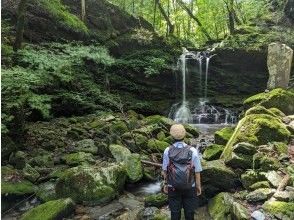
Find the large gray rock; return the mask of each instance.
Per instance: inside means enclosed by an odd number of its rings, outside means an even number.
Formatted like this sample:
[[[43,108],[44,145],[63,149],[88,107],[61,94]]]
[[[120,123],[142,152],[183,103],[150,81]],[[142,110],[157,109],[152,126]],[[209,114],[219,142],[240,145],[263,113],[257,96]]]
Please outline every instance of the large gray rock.
[[[268,47],[268,55],[267,64],[269,72],[269,77],[267,87],[268,89],[272,89],[280,87],[281,88],[287,88],[289,81],[290,77],[291,67],[293,55],[293,51],[291,48],[284,44],[276,43],[271,43]]]

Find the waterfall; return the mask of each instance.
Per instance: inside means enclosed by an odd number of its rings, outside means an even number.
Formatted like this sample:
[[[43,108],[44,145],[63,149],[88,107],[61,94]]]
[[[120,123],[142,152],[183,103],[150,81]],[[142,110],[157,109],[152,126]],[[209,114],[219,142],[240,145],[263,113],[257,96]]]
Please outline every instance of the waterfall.
[[[169,113],[169,117],[175,120],[176,122],[181,123],[209,124],[229,124],[236,123],[238,118],[237,116],[237,112],[231,111],[227,109],[209,104],[209,101],[207,97],[208,84],[209,64],[211,58],[217,54],[210,55],[211,51],[193,52],[189,51],[185,48],[183,48],[183,52],[178,60],[178,69],[181,73],[182,77],[182,98],[181,102],[174,104],[171,108]],[[187,67],[187,60],[194,60],[198,63],[199,73],[199,88],[202,98],[199,98],[198,102],[194,103],[189,103],[187,100],[187,92],[186,87],[187,79],[186,77],[189,70]],[[205,78],[201,76],[203,75],[202,66],[202,60],[205,59]]]

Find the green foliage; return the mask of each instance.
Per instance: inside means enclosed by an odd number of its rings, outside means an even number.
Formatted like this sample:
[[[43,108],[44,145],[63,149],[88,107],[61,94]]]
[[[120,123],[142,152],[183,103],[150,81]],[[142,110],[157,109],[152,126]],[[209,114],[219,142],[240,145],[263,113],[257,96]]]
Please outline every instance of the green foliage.
[[[67,27],[77,32],[79,32],[88,33],[88,29],[84,23],[76,16],[70,13],[68,9],[65,5],[62,4],[60,0],[40,0],[36,3],[39,4],[53,16],[61,23],[66,27]]]
[[[116,103],[116,97],[102,91],[100,86],[95,83],[95,79],[100,70],[103,70],[114,63],[114,59],[109,56],[107,49],[97,45],[85,46],[77,43],[67,44],[50,43],[37,46],[27,45],[24,49],[19,51],[15,56],[16,61],[19,65],[12,68],[2,69],[2,98],[3,102],[2,107],[2,132],[6,132],[13,127],[12,124],[19,125],[24,123],[27,118],[43,119],[47,119],[54,115],[61,115],[83,114],[106,108],[110,106],[114,107]],[[87,65],[88,61],[92,63],[97,67],[97,71],[87,71]]]

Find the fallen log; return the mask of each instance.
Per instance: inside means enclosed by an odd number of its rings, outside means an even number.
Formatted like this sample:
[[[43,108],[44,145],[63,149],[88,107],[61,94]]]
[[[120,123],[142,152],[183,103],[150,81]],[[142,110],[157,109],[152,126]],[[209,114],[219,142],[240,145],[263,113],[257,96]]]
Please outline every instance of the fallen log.
[[[151,165],[156,167],[160,167],[161,169],[162,165],[162,164],[149,161],[143,160],[140,161],[144,164]]]

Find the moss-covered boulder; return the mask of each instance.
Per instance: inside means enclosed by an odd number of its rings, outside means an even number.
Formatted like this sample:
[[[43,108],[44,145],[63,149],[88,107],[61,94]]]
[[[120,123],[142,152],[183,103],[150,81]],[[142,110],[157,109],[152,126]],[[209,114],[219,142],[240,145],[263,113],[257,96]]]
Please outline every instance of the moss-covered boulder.
[[[232,135],[234,131],[235,128],[233,127],[225,127],[220,130],[216,131],[214,135],[215,143],[219,145],[226,145],[228,141]]]
[[[293,89],[291,90],[286,90],[279,88],[278,88],[266,93],[260,93],[249,98],[244,101],[245,108],[249,108],[257,105],[258,104],[263,106],[266,108],[277,108],[287,115],[293,114],[294,112],[294,94]]]
[[[117,196],[120,191],[123,187],[125,182],[126,177],[126,173],[124,165],[119,164],[110,164],[106,167],[90,166],[82,166],[71,168],[65,171],[62,176],[58,179],[55,190],[58,197],[68,197],[72,198],[75,202],[86,202],[92,204],[97,204],[106,202],[111,200]]]
[[[282,165],[277,158],[273,157],[275,156],[270,157],[265,153],[261,152],[257,152],[259,153],[254,154],[253,158],[254,164],[254,169],[258,169],[263,171],[276,170],[283,166]]]
[[[224,193],[224,192],[218,194],[209,201],[208,206],[208,211],[212,219],[216,220],[231,219],[229,216],[231,215],[231,209],[234,198],[228,193]]]
[[[7,160],[12,152],[16,151],[17,149],[17,145],[13,142],[11,138],[6,135],[3,135],[2,133],[1,142],[1,156],[2,160]]]
[[[250,190],[255,190],[261,188],[271,188],[271,187],[268,181],[259,181],[261,182],[257,182],[253,184],[250,186],[249,187]]]
[[[219,158],[223,151],[224,147],[223,145],[222,145],[213,144],[205,148],[205,150],[203,154],[203,157],[204,159],[209,161],[210,160],[214,160],[219,159]]]
[[[39,219],[46,220],[61,220],[67,217],[73,213],[74,211],[74,202],[69,198],[65,198],[67,199],[62,199],[50,201],[40,205],[30,210],[22,215],[21,220],[41,220]]]
[[[98,148],[99,147],[95,146],[95,143],[93,139],[83,139],[85,140],[81,140],[76,143],[75,150],[77,152],[83,152],[90,153],[94,154],[94,155],[98,153]]]
[[[274,194],[275,190],[268,188],[261,188],[257,189],[249,193],[246,197],[246,199],[247,201],[252,203],[253,202],[258,202],[267,200],[269,198]]]
[[[28,154],[26,152],[22,151],[18,151],[16,152],[11,154],[9,158],[9,163],[13,165],[18,169],[23,169],[25,166],[28,160]]]
[[[54,181],[47,181],[49,182],[42,183],[39,185],[39,189],[37,190],[36,195],[42,202],[46,202],[57,199],[56,192],[55,193],[55,188],[56,182]]]
[[[246,220],[250,219],[250,213],[248,209],[246,207],[239,203],[235,201],[234,201],[232,205],[232,212],[231,210],[233,218],[233,219],[242,220]]]
[[[111,125],[109,129],[109,132],[112,134],[116,134],[120,135],[124,133],[129,131],[129,130],[126,123],[122,121],[118,121],[112,124]]]
[[[153,139],[149,139],[147,144],[148,150],[155,153],[159,153],[160,151],[160,153],[164,152],[165,149],[169,146],[170,146],[170,144],[164,141],[162,141],[152,138]]]
[[[263,204],[262,208],[267,212],[277,217],[279,218],[277,219],[289,220],[294,219],[294,202],[290,202],[272,201],[267,201]]]
[[[246,189],[247,189],[251,188],[249,187],[256,183],[262,181],[266,181],[266,178],[264,173],[257,172],[253,170],[249,170],[245,172],[241,175],[241,181],[243,185]]]
[[[124,145],[133,152],[137,152],[138,153],[142,151],[142,150],[146,148],[148,140],[148,137],[142,134],[138,133],[130,132],[126,132],[128,133],[123,134],[121,138]]]
[[[26,164],[22,171],[22,173],[24,177],[25,178],[30,181],[33,182],[35,182],[40,176],[40,175],[36,169],[32,167],[28,164]]]
[[[190,133],[192,138],[196,138],[199,137],[199,132],[197,128],[192,126],[188,124],[184,124],[184,127],[187,133],[188,136]]]
[[[127,156],[131,154],[130,150],[127,148],[123,146],[119,145],[110,145],[109,148],[113,157],[115,158],[117,162],[124,162],[126,160]]]
[[[127,173],[128,179],[131,182],[136,182],[140,180],[143,176],[143,170],[141,162],[141,159],[139,154],[133,154],[125,147],[118,145],[110,145],[110,150],[113,156],[116,160],[118,162],[123,162],[125,165]]]
[[[34,157],[29,160],[29,164],[33,166],[33,167],[37,166],[38,167],[53,167],[54,165],[54,158],[53,153],[50,152],[45,150],[40,149],[35,152],[34,153]]]
[[[92,154],[90,153],[80,152],[76,152],[78,153],[73,153],[65,155],[62,158],[65,162],[68,165],[73,166],[83,164],[91,164],[95,163],[95,161]]]
[[[167,195],[162,193],[157,193],[159,194],[154,194],[146,196],[145,199],[145,205],[146,207],[151,206],[153,206],[159,208],[167,204],[168,200],[168,196]]]
[[[172,120],[163,116],[159,115],[151,115],[153,116],[149,116],[143,119],[143,123],[146,125],[154,124],[158,124],[164,126],[169,129],[171,125],[173,125],[175,122]]]
[[[270,115],[274,117],[278,117],[281,118],[285,116],[285,114],[279,110],[280,109],[274,108],[268,109],[263,106],[259,105],[258,105],[256,106],[255,106],[249,109],[245,112],[245,116],[253,114],[266,114]]]
[[[232,158],[234,155],[233,148],[235,144],[242,142],[246,142],[252,144],[256,146],[262,145],[274,141],[283,142],[287,142],[290,136],[290,133],[280,119],[266,114],[251,114],[253,115],[248,115],[241,119],[238,124],[232,136],[228,142],[221,156],[225,161],[227,163],[232,160]]]
[[[236,185],[237,180],[237,176],[234,172],[233,170],[226,166],[222,160],[215,160],[211,161],[203,161],[202,164],[203,170],[201,174],[202,176],[202,181],[205,194],[207,197],[211,197],[215,195],[215,194],[219,192],[228,190],[235,187]]]
[[[3,166],[2,168],[1,166],[1,195],[4,196],[8,197],[10,196],[15,197],[29,195],[34,193],[37,189],[37,187],[29,181],[25,180],[23,175],[18,171],[12,168],[7,166]]]
[[[139,154],[132,154],[127,156],[125,163],[128,179],[129,182],[137,182],[142,179],[143,175],[143,169],[140,156]]]
[[[251,168],[253,164],[253,156],[252,156],[256,151],[257,150],[255,146],[251,144],[245,142],[241,142],[233,146],[232,149],[231,157],[226,159],[225,163],[230,166],[234,168],[240,168],[244,169]]]

